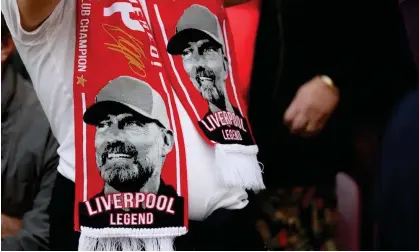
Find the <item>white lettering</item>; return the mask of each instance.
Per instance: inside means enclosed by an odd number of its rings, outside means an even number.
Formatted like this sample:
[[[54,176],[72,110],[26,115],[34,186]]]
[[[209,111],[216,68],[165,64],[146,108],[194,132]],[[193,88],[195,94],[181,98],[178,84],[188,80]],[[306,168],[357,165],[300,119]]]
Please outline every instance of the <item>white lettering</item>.
[[[133,7],[131,3],[123,2],[115,2],[109,7],[104,9],[103,15],[107,17],[111,16],[117,12],[119,12],[121,16],[122,21],[127,28],[131,29],[131,30],[144,32],[145,31],[143,26],[140,21],[132,19],[130,16],[131,13],[136,13],[138,17],[143,15],[141,8],[135,7]],[[133,1],[129,1],[133,3],[135,2]]]
[[[110,225],[117,226],[123,225],[127,226],[142,225],[152,225],[154,222],[154,214],[149,212],[145,213],[111,213],[110,216]]]

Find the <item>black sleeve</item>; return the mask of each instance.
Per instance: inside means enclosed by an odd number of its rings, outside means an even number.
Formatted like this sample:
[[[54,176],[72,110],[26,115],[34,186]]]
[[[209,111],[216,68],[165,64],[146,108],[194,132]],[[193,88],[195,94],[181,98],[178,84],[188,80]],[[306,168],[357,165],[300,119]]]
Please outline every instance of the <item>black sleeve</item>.
[[[49,218],[47,210],[50,201],[52,190],[55,180],[57,171],[58,161],[59,160],[57,152],[58,144],[50,130],[47,139],[44,154],[43,167],[41,167],[41,172],[39,178],[39,190],[34,200],[33,207],[30,211],[26,212],[23,218],[23,227],[16,235],[8,237],[2,240],[1,245],[2,250],[12,250],[16,251],[23,250],[48,250],[49,246]]]
[[[415,86],[417,76],[402,17],[396,0],[339,0],[263,0],[261,7],[261,14],[252,77],[251,92],[255,98],[249,102],[263,102],[258,97],[274,96],[274,106],[284,109],[288,106],[299,87],[317,75],[329,75],[340,90],[341,97],[340,108],[354,116],[369,119],[385,118],[401,97]]]
[[[313,50],[315,54],[312,60],[326,56],[325,60],[320,60],[317,68],[318,74],[328,74],[335,82],[336,86],[340,88],[342,108],[354,115],[365,120],[377,120],[386,119],[393,108],[407,92],[417,85],[417,75],[404,24],[397,0],[341,1],[322,0],[326,4],[321,8],[325,11],[319,13],[326,18],[320,23],[323,28],[319,28],[319,38],[325,43],[317,43],[320,49]]]
[[[419,118],[417,115],[419,108],[419,88],[416,91],[406,96],[396,110],[388,124],[384,135],[380,158],[380,166],[377,173],[376,194],[375,210],[378,227],[378,250],[415,250],[419,248],[419,202],[418,198],[419,190],[419,184],[416,182],[419,177],[419,160],[417,144],[419,140]]]

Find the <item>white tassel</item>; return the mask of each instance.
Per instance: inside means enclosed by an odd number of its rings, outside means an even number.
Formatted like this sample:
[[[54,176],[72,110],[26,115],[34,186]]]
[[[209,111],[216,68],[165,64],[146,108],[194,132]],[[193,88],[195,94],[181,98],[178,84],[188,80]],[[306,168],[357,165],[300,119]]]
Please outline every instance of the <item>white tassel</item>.
[[[262,172],[257,159],[258,148],[257,145],[246,146],[237,144],[216,144],[215,147],[216,171],[217,176],[220,181],[227,186],[232,187],[239,187],[252,190],[257,192],[266,188],[263,181]]]
[[[164,238],[148,238],[144,239],[145,251],[174,251],[174,237],[168,237]]]
[[[79,245],[78,250],[81,251],[143,251],[145,247],[144,242],[141,238],[121,237],[102,237],[104,238],[88,237],[82,233],[79,240]]]
[[[86,227],[81,227],[81,232],[78,249],[80,251],[174,251],[174,239],[178,236],[186,234],[186,227],[151,229],[140,229],[118,228],[109,228],[97,229]]]
[[[79,242],[78,250],[81,251],[174,251],[174,237],[160,238],[142,238],[120,237],[105,237],[101,238],[91,237],[81,234]]]

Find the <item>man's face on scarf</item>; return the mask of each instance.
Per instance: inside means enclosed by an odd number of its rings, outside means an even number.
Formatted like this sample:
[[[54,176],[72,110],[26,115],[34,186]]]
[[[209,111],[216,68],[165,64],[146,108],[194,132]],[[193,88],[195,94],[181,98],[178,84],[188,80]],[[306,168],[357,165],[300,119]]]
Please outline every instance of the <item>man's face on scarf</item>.
[[[185,48],[182,54],[184,69],[188,74],[195,87],[208,102],[221,107],[225,107],[225,81],[227,77],[227,61],[224,55],[220,44],[210,39],[202,39],[195,42],[189,42],[189,47]]]
[[[142,188],[151,177],[156,175],[160,176],[165,157],[171,147],[166,138],[168,133],[165,129],[161,127],[155,122],[141,115],[134,115],[131,113],[124,113],[116,115],[108,115],[107,119],[101,121],[97,127],[95,142],[97,166],[102,177],[106,183],[115,188],[121,190],[126,185]]]

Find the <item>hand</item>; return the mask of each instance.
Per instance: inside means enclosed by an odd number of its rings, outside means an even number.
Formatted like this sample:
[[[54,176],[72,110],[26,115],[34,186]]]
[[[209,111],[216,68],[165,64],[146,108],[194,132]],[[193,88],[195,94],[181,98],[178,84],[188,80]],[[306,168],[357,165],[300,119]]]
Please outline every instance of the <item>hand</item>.
[[[11,236],[17,233],[22,227],[22,220],[15,218],[7,216],[8,215],[1,214],[1,238],[4,238],[8,236]]]
[[[323,128],[327,120],[336,107],[339,100],[339,92],[337,88],[330,86],[320,77],[316,77],[311,80],[300,87],[290,105],[284,115],[284,122],[290,129],[291,133],[303,136],[311,136],[320,132]]]

